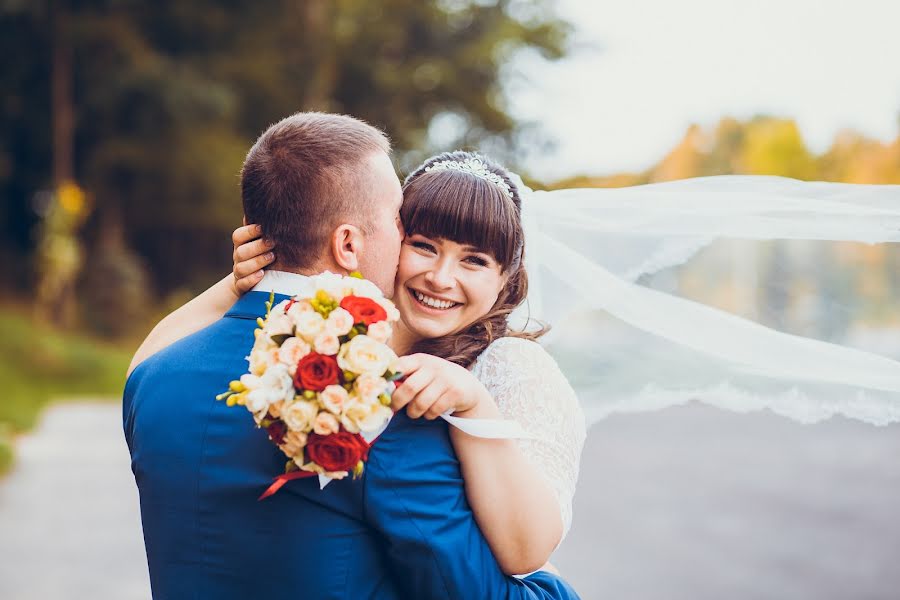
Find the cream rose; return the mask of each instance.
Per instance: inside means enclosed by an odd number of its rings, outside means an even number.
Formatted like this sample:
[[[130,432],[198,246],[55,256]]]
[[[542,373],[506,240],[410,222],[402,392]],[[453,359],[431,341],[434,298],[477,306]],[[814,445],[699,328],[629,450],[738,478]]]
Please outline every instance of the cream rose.
[[[331,311],[326,321],[326,330],[337,336],[342,336],[347,334],[354,325],[353,317],[348,311],[339,307]]]
[[[296,337],[291,337],[283,343],[278,352],[278,356],[279,362],[286,365],[291,376],[295,374],[298,362],[311,351],[310,345],[300,338]]]
[[[387,321],[379,321],[368,326],[366,335],[370,337],[377,342],[382,343],[386,343],[391,336],[392,330],[390,323]]]
[[[299,314],[296,320],[296,328],[297,334],[301,336],[308,342],[312,342],[325,328],[325,320],[318,312],[304,312]]]
[[[315,419],[313,429],[316,434],[321,435],[328,435],[339,431],[340,425],[336,417],[328,412],[319,412]]]
[[[328,385],[319,395],[319,399],[323,407],[330,412],[336,415],[340,415],[344,408],[349,398],[348,392],[341,385]]]
[[[383,377],[370,374],[363,374],[357,378],[354,384],[358,394],[364,401],[371,402],[377,401],[379,395],[387,391],[387,382]]]
[[[341,369],[350,371],[359,374],[369,374],[380,376],[386,371],[388,367],[397,357],[389,347],[365,335],[358,335],[343,346],[338,354],[337,361]]]
[[[347,431],[353,433],[377,431],[389,421],[393,414],[390,408],[384,406],[379,403],[365,402],[357,402],[349,406],[344,412],[341,417],[341,423]]]
[[[293,402],[288,404],[282,408],[282,419],[290,430],[301,432],[307,432],[311,430],[318,411],[317,405],[313,402],[302,399],[297,399]]]
[[[325,355],[334,355],[340,350],[340,343],[336,335],[327,331],[322,331],[315,339],[313,344],[317,353]]]

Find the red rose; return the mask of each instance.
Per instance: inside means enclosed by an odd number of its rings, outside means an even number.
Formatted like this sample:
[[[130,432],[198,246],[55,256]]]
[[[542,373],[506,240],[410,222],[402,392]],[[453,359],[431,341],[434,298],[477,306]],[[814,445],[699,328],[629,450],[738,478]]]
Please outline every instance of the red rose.
[[[319,435],[313,432],[309,434],[306,449],[307,458],[328,471],[352,471],[360,461],[367,460],[369,444],[357,434],[353,434],[346,431],[342,431],[328,435]]]
[[[353,296],[346,296],[341,300],[340,307],[348,311],[352,316],[355,323],[362,323],[367,326],[380,321],[387,319],[387,314],[384,308],[380,304],[369,298]]]
[[[274,420],[266,429],[270,438],[276,445],[280,445],[282,443],[287,432],[287,428],[284,422],[280,420]]]
[[[329,385],[338,384],[341,371],[335,357],[311,352],[299,360],[294,380],[295,388],[316,391],[322,391]]]

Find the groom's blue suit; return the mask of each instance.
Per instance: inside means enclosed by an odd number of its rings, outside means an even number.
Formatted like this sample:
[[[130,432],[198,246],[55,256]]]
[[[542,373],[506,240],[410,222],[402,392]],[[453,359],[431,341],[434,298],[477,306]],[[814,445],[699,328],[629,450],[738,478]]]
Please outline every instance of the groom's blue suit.
[[[231,380],[244,372],[257,317],[264,315],[268,293],[252,292],[244,296],[221,320],[140,363],[127,382],[124,397],[124,426],[138,488],[154,599],[240,600],[342,599],[525,599],[578,598],[564,581],[543,571],[521,580],[503,576],[467,505],[460,471],[444,421],[411,420],[400,412],[372,447],[364,475],[358,480],[335,481],[321,491],[316,478],[292,481],[264,502],[256,499],[284,467],[284,458],[244,409],[228,407],[214,398]]]

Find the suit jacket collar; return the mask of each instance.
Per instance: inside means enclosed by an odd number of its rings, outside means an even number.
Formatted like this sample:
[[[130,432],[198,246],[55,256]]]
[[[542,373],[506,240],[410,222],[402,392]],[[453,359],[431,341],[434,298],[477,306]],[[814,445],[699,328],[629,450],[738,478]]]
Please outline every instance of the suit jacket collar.
[[[262,280],[248,293],[239,299],[224,316],[229,317],[255,319],[266,315],[265,304],[271,293],[275,292],[275,304],[293,295],[306,293],[309,277],[296,273],[274,270],[267,270],[264,275]]]
[[[249,319],[255,320],[259,317],[264,317],[266,313],[265,302],[270,298],[270,292],[256,291],[251,291],[242,296],[226,313],[225,317]],[[283,300],[287,299],[291,296],[276,293],[274,303],[276,304]]]

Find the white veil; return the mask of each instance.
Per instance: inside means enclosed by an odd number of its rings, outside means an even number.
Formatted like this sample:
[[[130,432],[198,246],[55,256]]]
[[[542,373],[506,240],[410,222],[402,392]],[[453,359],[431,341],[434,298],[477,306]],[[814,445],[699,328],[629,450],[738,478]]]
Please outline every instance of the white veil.
[[[530,281],[529,301],[513,315],[514,327],[530,316],[553,326],[543,340],[575,387],[590,423],[614,412],[654,410],[694,400],[741,412],[765,408],[807,424],[839,414],[878,425],[900,421],[900,186],[812,183],[774,177],[724,176],[614,189],[576,189],[534,193],[522,185],[527,267]]]

